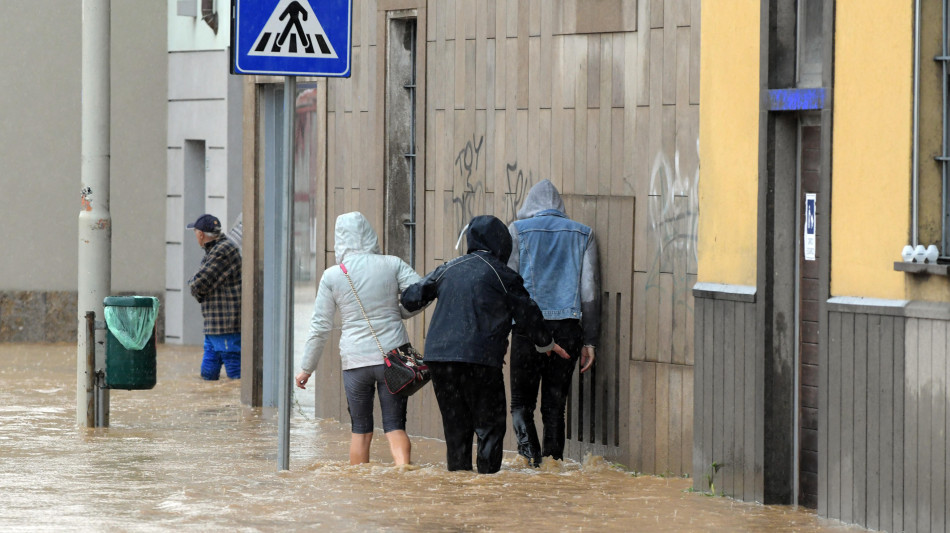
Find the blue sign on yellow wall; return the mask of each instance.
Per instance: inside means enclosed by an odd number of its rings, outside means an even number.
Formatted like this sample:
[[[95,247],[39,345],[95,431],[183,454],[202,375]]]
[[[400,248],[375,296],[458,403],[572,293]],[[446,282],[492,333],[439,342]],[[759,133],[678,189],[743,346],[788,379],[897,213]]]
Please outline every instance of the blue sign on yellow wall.
[[[233,74],[349,77],[351,69],[350,54],[351,46],[352,0],[269,0],[233,0],[231,18],[231,70]]]

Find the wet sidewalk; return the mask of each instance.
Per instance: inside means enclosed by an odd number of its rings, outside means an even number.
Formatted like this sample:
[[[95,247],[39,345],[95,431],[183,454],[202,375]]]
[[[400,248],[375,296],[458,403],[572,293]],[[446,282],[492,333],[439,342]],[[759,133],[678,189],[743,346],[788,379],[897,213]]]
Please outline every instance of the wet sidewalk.
[[[311,409],[295,409],[292,421],[290,472],[276,472],[277,422],[276,410],[244,407],[240,402],[240,384],[235,381],[203,382],[197,375],[201,351],[196,347],[159,346],[157,386],[149,391],[111,391],[111,427],[92,431],[75,427],[75,345],[0,345],[0,519],[0,531],[120,531],[217,530],[267,531],[327,528],[336,531],[838,531],[860,531],[798,509],[750,504],[689,492],[690,480],[634,476],[591,457],[584,465],[571,462],[547,464],[540,470],[525,469],[512,454],[507,454],[502,472],[491,476],[445,472],[443,443],[430,439],[413,438],[413,467],[394,468],[383,435],[375,435],[370,465],[349,466],[346,461],[350,430],[333,420],[314,420]]]

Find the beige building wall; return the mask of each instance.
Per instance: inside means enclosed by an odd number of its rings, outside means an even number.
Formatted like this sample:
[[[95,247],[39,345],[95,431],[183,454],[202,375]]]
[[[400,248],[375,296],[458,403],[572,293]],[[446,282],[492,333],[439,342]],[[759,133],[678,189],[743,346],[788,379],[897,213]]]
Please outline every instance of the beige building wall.
[[[165,313],[165,340],[169,343],[200,345],[203,341],[203,320],[199,303],[191,296],[188,281],[199,268],[204,252],[196,243],[193,232],[184,227],[203,213],[209,213],[219,218],[226,231],[235,227],[242,208],[242,145],[243,79],[229,74],[230,0],[215,0],[209,5],[213,10],[207,21],[203,18],[201,7],[210,3],[182,2],[167,0],[168,23],[167,86],[167,174],[165,238],[165,272],[163,309]]]
[[[900,260],[900,250],[909,243],[910,201],[911,193],[909,176],[912,156],[913,58],[907,51],[913,49],[913,5],[893,5],[886,0],[865,3],[843,2],[837,4],[835,39],[835,90],[831,240],[833,244],[831,288],[832,295],[900,299],[905,297],[905,273],[894,271],[893,263]],[[886,82],[869,83],[865,66],[872,60],[879,72],[886,73]],[[868,33],[887,35],[889,39],[868,39]],[[860,221],[861,232],[855,231],[855,221]]]
[[[0,213],[4,228],[4,252],[0,257],[0,340],[63,341],[75,338],[78,237],[78,215],[80,207],[81,125],[81,2],[63,2],[56,0],[11,0],[0,3],[0,19],[7,22],[0,36],[0,69],[3,73],[0,89],[4,104],[4,117],[0,124],[0,185],[8,201]],[[112,145],[111,149],[112,291],[159,294],[164,286],[164,208],[167,53],[164,3],[112,2]]]
[[[703,11],[703,42],[704,58],[701,76],[703,111],[700,121],[700,138],[703,148],[703,184],[699,202],[703,216],[700,220],[699,263],[699,282],[756,286],[758,173],[759,111],[753,103],[759,99],[760,25],[760,2],[752,0],[727,3]]]
[[[352,78],[326,81],[326,166],[313,181],[324,199],[317,207],[318,247],[326,252],[316,271],[333,264],[333,226],[336,215],[357,209],[366,214],[381,236],[385,234],[385,53],[390,17],[418,18],[417,196],[419,205],[416,265],[421,274],[460,254],[454,249],[460,230],[473,215],[488,213],[510,223],[532,184],[550,178],[563,194],[569,215],[593,227],[600,243],[604,299],[603,327],[596,370],[576,380],[568,409],[569,455],[577,459],[591,451],[639,471],[678,474],[691,471],[692,427],[692,288],[696,275],[699,90],[699,0],[600,0],[587,2],[560,0],[355,0],[354,6]],[[347,420],[335,346],[328,347],[315,377],[317,414]],[[441,421],[431,387],[410,400],[409,433],[441,437]],[[416,345],[424,344],[425,314],[410,323]],[[245,224],[257,209],[245,202]],[[251,237],[245,230],[245,254]]]

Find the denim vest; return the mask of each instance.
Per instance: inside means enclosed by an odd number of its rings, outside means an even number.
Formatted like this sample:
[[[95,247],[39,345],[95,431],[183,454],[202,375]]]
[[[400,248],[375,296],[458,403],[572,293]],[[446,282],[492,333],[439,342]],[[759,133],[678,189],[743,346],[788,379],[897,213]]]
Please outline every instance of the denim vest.
[[[567,218],[565,214],[555,209],[548,209],[539,212],[531,218],[515,221],[514,226],[517,231],[519,244],[519,268],[525,287],[541,309],[545,320],[581,319],[581,297],[580,293],[583,258],[591,235],[591,228]]]

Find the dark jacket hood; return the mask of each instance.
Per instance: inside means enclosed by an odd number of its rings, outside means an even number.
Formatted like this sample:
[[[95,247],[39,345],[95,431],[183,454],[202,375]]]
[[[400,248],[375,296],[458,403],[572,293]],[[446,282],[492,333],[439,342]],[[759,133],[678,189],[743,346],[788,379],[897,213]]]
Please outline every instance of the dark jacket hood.
[[[521,220],[530,218],[542,211],[554,209],[565,215],[565,206],[561,197],[557,189],[550,180],[545,179],[532,186],[525,198],[524,202],[517,213],[517,218]]]
[[[466,236],[468,247],[467,253],[471,253],[477,250],[487,250],[504,263],[508,262],[512,249],[512,241],[508,229],[500,219],[490,215],[481,215],[473,218],[469,224]]]

